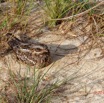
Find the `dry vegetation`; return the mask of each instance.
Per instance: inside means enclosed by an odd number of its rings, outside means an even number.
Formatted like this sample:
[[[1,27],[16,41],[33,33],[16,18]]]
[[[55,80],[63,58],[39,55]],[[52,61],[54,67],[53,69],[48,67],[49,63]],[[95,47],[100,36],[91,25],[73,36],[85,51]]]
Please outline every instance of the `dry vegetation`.
[[[10,32],[17,37],[21,38],[22,39],[26,39],[34,37],[38,37],[45,33],[44,32],[48,27],[48,30],[54,34],[63,35],[66,39],[69,38],[76,38],[83,35],[88,38],[80,45],[81,50],[79,51],[87,50],[87,52],[94,48],[100,48],[102,51],[102,58],[104,55],[104,6],[104,2],[103,0],[99,2],[91,2],[88,0],[84,1],[84,0],[79,1],[69,0],[18,0],[4,0],[7,2],[0,3],[0,57],[2,56],[5,51],[8,47],[6,43],[7,42],[7,38],[5,36],[6,33]],[[10,79],[7,84],[6,82],[6,87],[1,90],[4,91],[3,97],[0,102],[1,103],[43,103],[45,100],[45,103],[50,103],[48,99],[52,97],[51,96],[60,85],[56,82],[55,83],[51,85],[49,84],[44,87],[43,86],[43,90],[40,90],[39,85],[40,87],[40,82],[43,78],[45,74],[39,75],[37,76],[39,77],[35,77],[35,74],[28,80],[27,76],[21,81],[22,78],[19,73],[18,75],[11,72],[10,73]],[[8,98],[8,90],[6,93],[6,91],[9,86],[14,86],[15,94],[10,94]],[[28,85],[30,81],[30,79],[33,80],[30,85]],[[80,29],[79,33],[78,34],[77,30]],[[10,98],[14,96],[15,100],[12,98]],[[70,35],[69,32],[73,32]],[[33,93],[35,92],[36,94]]]

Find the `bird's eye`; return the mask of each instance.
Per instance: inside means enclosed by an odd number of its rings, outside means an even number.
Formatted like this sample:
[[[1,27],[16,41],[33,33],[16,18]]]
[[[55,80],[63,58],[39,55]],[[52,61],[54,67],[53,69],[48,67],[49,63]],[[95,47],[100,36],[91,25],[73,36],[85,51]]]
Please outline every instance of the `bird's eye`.
[[[35,52],[40,52],[42,50],[39,48],[34,49],[37,51]]]

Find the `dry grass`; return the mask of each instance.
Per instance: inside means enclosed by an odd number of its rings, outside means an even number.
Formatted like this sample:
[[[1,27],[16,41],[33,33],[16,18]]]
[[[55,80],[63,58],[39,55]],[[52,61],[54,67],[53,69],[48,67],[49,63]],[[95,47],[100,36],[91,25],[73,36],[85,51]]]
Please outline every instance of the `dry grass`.
[[[103,55],[104,53],[104,49],[103,44],[104,46],[104,39],[103,41],[104,35],[104,2],[99,8],[99,6],[93,9],[90,9],[94,6],[98,4],[99,3],[94,3],[92,6],[92,2],[90,6],[88,5],[90,4],[89,2],[85,3],[86,2],[82,3],[80,1],[78,6],[75,2],[73,2],[74,6],[71,4],[73,6],[69,8],[64,5],[63,10],[57,11],[58,6],[57,5],[51,8],[51,9],[55,11],[51,12],[50,13],[50,8],[49,11],[45,5],[45,12],[42,9],[42,13],[40,9],[39,10],[38,8],[39,12],[34,10],[32,13],[34,13],[35,14],[31,14],[31,10],[35,7],[37,8],[37,5],[33,5],[34,0],[29,0],[32,1],[28,4],[29,1],[27,0],[16,0],[18,1],[12,0],[14,1],[8,1],[13,5],[10,7],[4,8],[0,7],[0,37],[2,37],[2,35],[8,32],[13,32],[13,33],[19,30],[23,33],[27,34],[32,37],[38,35],[36,36],[41,36],[38,34],[42,34],[44,31],[45,30],[41,31],[44,27],[51,28],[50,32],[51,32],[54,34],[56,34],[55,30],[57,30],[57,32],[67,38],[76,38],[80,36],[86,36],[89,38],[83,42],[80,46],[82,48],[83,46],[87,48],[81,50],[81,51],[86,50],[90,50],[93,48],[101,48],[102,52]],[[30,102],[28,102],[30,98],[26,98],[30,93],[34,88],[34,84],[28,88],[27,80],[28,82],[27,77],[21,82],[19,81],[18,83],[17,81],[14,76],[18,76],[14,74],[13,73],[11,80],[9,81],[15,88],[15,90],[18,95],[15,96],[16,99],[14,100],[19,100],[19,102],[24,101],[21,103],[28,103]],[[36,101],[34,101],[38,103],[42,103],[38,101],[38,100],[44,99],[41,93],[47,93],[47,91],[41,91],[39,95],[38,96],[40,97],[36,97]],[[47,89],[50,91],[48,92],[50,97],[50,92],[53,92],[55,86],[51,85],[51,87]],[[73,35],[68,35],[69,32],[73,32]],[[46,12],[48,16],[47,15],[48,20],[46,20]],[[79,30],[79,28],[78,27],[82,26],[79,31],[75,31],[78,30]],[[73,16],[74,14],[74,17],[78,17],[77,18],[73,18]],[[4,100],[9,98],[5,97]],[[31,103],[35,103],[34,102],[33,100]],[[46,4],[47,0],[45,0],[45,2]],[[26,91],[28,93],[25,95]],[[69,10],[72,10],[70,13]],[[35,15],[33,16],[29,17],[31,16],[30,15]],[[20,85],[19,88],[17,85]],[[39,86],[38,84],[36,88]],[[62,0],[63,3],[64,0]],[[38,15],[39,13],[40,15],[40,16]],[[44,14],[45,14],[45,16],[43,16]],[[54,28],[51,27],[55,26],[54,27]],[[27,86],[27,88],[24,87]],[[53,89],[52,90],[52,91],[49,90]],[[14,102],[16,103],[18,101]],[[49,6],[51,5],[46,5]],[[56,13],[54,14],[51,13]],[[24,89],[25,91],[22,90]],[[19,92],[17,91],[20,90]],[[20,94],[18,93],[21,92]],[[11,96],[13,95],[12,93]],[[22,97],[21,95],[22,93]]]
[[[55,80],[54,82],[50,82],[45,80],[45,76],[47,75],[47,71],[43,73],[42,73],[38,70],[34,68],[33,72],[31,75],[29,68],[28,68],[24,74],[25,75],[21,75],[20,72],[22,71],[16,72],[18,73],[14,73],[14,72],[10,70],[9,73],[9,77],[8,81],[5,82],[5,86],[0,90],[0,101],[1,101],[0,103],[50,103],[50,101],[52,97],[52,96],[55,92],[56,91],[62,86],[64,86],[64,85],[66,81],[65,78],[63,81],[59,81]],[[46,82],[48,83],[45,83]]]

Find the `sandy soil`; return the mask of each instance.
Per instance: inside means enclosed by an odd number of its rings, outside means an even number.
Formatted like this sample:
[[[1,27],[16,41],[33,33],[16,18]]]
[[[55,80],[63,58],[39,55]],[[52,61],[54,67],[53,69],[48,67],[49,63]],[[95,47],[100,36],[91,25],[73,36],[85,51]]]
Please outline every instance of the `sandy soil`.
[[[52,100],[52,103],[94,103],[103,103],[104,91],[103,83],[104,77],[104,62],[103,64],[104,59],[92,59],[95,58],[97,56],[99,56],[101,51],[99,49],[95,49],[93,50],[88,54],[83,59],[78,62],[78,57],[79,59],[78,52],[79,49],[77,48],[78,44],[80,44],[81,41],[78,39],[74,40],[76,39],[71,40],[65,39],[64,40],[63,36],[57,35],[48,34],[41,36],[38,40],[38,41],[43,42],[47,42],[47,44],[51,52],[52,60],[52,64],[51,64],[47,67],[42,69],[42,71],[46,71],[50,68],[49,72],[48,72],[47,76],[51,76],[52,77],[48,80],[51,81],[52,81],[56,79],[62,80],[67,78],[69,79],[67,84],[62,87],[55,95]],[[11,54],[7,56],[0,62],[0,78],[4,80],[7,80],[8,78],[8,68],[10,68],[14,71],[18,71],[21,67],[21,73],[24,73],[26,70],[26,66],[17,62],[13,57],[10,56],[14,54]],[[1,88],[4,85],[2,81],[1,80],[0,86],[1,84]],[[96,56],[94,55],[96,52]]]
[[[32,36],[30,35],[34,36],[33,41],[36,41],[44,43],[48,46],[51,53],[52,62],[49,66],[42,69],[40,70],[45,72],[50,68],[49,72],[47,74],[48,77],[50,77],[48,81],[53,81],[58,79],[61,80],[68,79],[67,83],[56,92],[53,97],[51,101],[51,103],[104,103],[104,58],[98,58],[102,56],[101,51],[99,48],[96,48],[89,51],[86,56],[83,57],[83,56],[86,52],[87,51],[81,52],[79,51],[83,48],[80,48],[80,44],[85,41],[87,37],[85,35],[80,36],[77,38],[73,38],[79,35],[85,33],[81,31],[82,25],[78,25],[77,27],[79,28],[75,29],[74,27],[73,31],[68,30],[66,35],[62,35],[65,34],[65,26],[64,24],[64,29],[61,27],[59,27],[63,29],[51,31],[46,27],[45,27],[41,29],[41,35],[37,34],[36,36],[34,35],[38,30],[34,29],[36,28],[29,30],[33,32],[29,33],[28,31],[27,35]],[[1,88],[5,85],[3,81],[7,81],[8,79],[8,69],[11,69],[16,72],[17,70],[18,72],[21,68],[21,74],[22,74],[27,71],[26,70],[27,66],[17,61],[14,55],[14,54],[11,54],[11,53],[4,57],[5,58],[0,59],[0,88]],[[85,28],[86,30],[86,34],[88,34],[90,30],[91,29],[89,29],[91,25],[89,25]],[[30,19],[32,25],[29,26],[30,29],[33,25],[37,24]],[[79,23],[86,20],[80,18],[78,19]],[[85,22],[83,26],[86,25],[86,22]],[[36,13],[35,15],[39,14],[40,13]],[[33,14],[33,17],[31,16],[32,19],[34,16]],[[38,22],[40,19],[36,21]],[[66,28],[70,28],[70,26]],[[68,37],[73,37],[71,38]]]

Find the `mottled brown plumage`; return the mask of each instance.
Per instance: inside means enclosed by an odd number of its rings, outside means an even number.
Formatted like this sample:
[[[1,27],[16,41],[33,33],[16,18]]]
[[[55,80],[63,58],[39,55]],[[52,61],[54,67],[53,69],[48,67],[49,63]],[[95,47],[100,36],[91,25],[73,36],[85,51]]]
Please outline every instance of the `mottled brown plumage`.
[[[13,37],[8,41],[9,46],[12,48],[16,55],[18,59],[29,65],[30,65],[40,68],[40,67],[44,67],[48,65],[49,65],[50,61],[50,53],[47,46],[44,44],[38,43],[34,43],[26,42],[25,40],[25,42],[18,39],[19,38]]]

